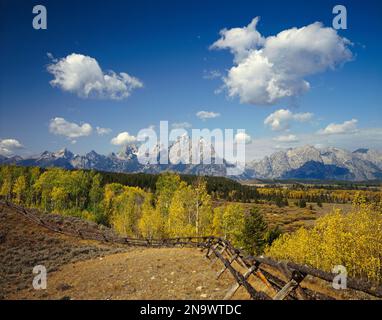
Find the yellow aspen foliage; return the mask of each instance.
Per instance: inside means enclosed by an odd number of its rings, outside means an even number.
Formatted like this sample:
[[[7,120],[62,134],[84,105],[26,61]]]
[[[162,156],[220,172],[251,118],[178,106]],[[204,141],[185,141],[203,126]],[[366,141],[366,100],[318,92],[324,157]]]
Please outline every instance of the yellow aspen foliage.
[[[60,211],[61,210],[65,209],[67,200],[68,198],[68,194],[63,187],[53,187],[51,194],[51,198],[55,208]]]
[[[213,221],[212,226],[214,235],[222,237],[227,239],[231,241],[235,245],[237,245],[241,238],[244,226],[244,220],[245,214],[243,206],[239,204],[229,204],[225,206],[216,207],[213,212],[214,212]]]
[[[176,174],[167,172],[160,174],[160,175],[156,184],[156,205],[159,211],[164,218],[167,218],[173,195],[181,183],[180,176]]]
[[[94,214],[91,212],[87,210],[83,210],[81,213],[81,218],[91,221],[96,222],[96,218]]]
[[[111,211],[110,222],[113,228],[120,234],[126,236],[135,237],[139,236],[138,222],[141,217],[142,213],[142,207],[146,194],[142,189],[135,187],[131,187],[123,186],[123,191],[119,194],[113,197],[111,201]]]
[[[169,212],[167,222],[167,232],[170,237],[185,236],[196,236],[196,230],[195,228],[196,224],[196,200],[194,190],[184,182],[181,182],[178,188],[175,192],[172,198],[171,204],[169,208]]]
[[[265,254],[276,259],[281,260],[285,259],[299,263],[304,264],[330,272],[334,266],[339,265],[345,266],[350,276],[363,278],[379,282],[382,282],[382,213],[380,208],[374,204],[368,203],[362,194],[356,193],[353,202],[353,208],[350,213],[344,214],[338,209],[327,215],[318,219],[315,225],[312,229],[306,229],[302,228],[291,234],[285,234],[273,242],[271,246],[266,248]]]
[[[157,209],[152,206],[152,196],[148,195],[146,198],[142,207],[142,215],[138,222],[138,227],[141,235],[145,238],[149,239],[160,238],[164,236],[164,222],[160,213]]]
[[[13,193],[15,196],[15,202],[18,204],[22,203],[24,199],[24,195],[26,190],[26,180],[24,176],[19,176],[16,180],[13,186],[13,190],[12,188]]]
[[[113,203],[113,201],[114,197],[122,193],[124,189],[123,185],[116,183],[110,183],[112,184],[107,184],[104,189],[104,197],[103,201],[104,209],[108,212],[106,213],[111,214]]]
[[[230,204],[226,206],[223,215],[222,224],[223,234],[224,232],[224,237],[231,241],[232,241],[233,245],[238,245],[241,237],[244,225],[244,215],[245,215],[243,206],[239,204]]]
[[[12,187],[12,183],[10,179],[9,180],[8,178],[4,180],[0,190],[0,196],[4,197],[7,200],[9,200],[11,196]]]
[[[206,236],[211,234],[213,230],[212,229],[213,212],[212,207],[212,201],[210,196],[207,191],[207,183],[205,179],[201,177],[199,177],[196,182],[191,188],[193,188],[195,196],[195,208],[194,206],[195,214],[195,234],[198,236]]]
[[[208,196],[205,180],[201,178],[196,181],[195,185],[188,185],[184,182],[181,182],[173,194],[170,205],[167,219],[166,228],[168,235],[172,237],[185,236],[195,236],[210,235],[213,231],[212,223],[213,217],[211,198],[209,194]]]
[[[213,234],[216,236],[224,237],[226,236],[225,231],[223,227],[223,222],[224,206],[220,206],[213,209],[213,225],[212,223],[213,230]]]

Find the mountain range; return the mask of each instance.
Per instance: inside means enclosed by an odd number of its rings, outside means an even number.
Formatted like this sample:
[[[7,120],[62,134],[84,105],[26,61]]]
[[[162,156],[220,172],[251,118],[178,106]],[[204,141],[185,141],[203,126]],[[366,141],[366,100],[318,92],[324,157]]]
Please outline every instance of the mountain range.
[[[366,149],[359,149],[352,152],[342,149],[332,147],[321,149],[308,145],[306,146],[277,151],[259,161],[254,161],[247,163],[244,172],[235,178],[244,180],[256,178],[261,179],[301,179],[340,180],[357,181],[382,179],[382,153],[376,150]],[[138,161],[138,147],[134,145],[128,145],[117,154],[101,155],[93,151],[83,155],[77,155],[66,149],[55,152],[46,151],[36,156],[25,158],[18,156],[8,157],[0,156],[0,164],[14,164],[23,166],[60,167],[67,169],[93,169],[102,171],[121,172],[130,172],[159,173],[163,171],[172,171],[186,174],[220,176],[226,176],[228,168],[233,167],[230,163],[216,155],[212,146],[210,150],[212,157],[211,164],[143,164]],[[180,140],[169,148],[169,155],[170,159],[176,158]],[[203,158],[203,153],[206,149],[205,141],[201,140],[199,145],[200,157]],[[157,146],[157,158],[163,149]]]
[[[293,148],[283,151],[278,151],[260,161],[255,161],[247,164],[247,170],[251,170],[253,176],[257,178],[278,179],[325,179],[358,181],[367,180],[373,180],[382,178],[382,153],[378,151],[369,149],[358,149],[352,152],[343,149],[331,147],[320,149],[308,145],[303,147]]]

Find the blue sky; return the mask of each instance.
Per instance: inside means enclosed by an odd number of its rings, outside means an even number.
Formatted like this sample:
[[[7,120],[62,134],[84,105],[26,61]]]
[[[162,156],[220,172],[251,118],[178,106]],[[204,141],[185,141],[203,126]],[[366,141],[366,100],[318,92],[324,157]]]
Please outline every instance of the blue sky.
[[[319,66],[319,72],[309,70],[302,75],[292,73],[305,62],[301,47],[297,57],[303,59],[291,59],[296,65],[284,69],[283,47],[278,50],[281,40],[268,50],[253,41],[244,59],[232,53],[236,48],[225,40],[224,45],[210,47],[223,36],[218,32],[223,29],[244,28],[256,17],[261,17],[256,27],[249,30],[251,36],[259,32],[264,40],[285,30],[298,29],[319,21],[323,23],[313,34],[332,27],[334,1],[114,1],[2,1],[0,11],[1,68],[0,81],[0,149],[5,153],[33,154],[46,150],[56,150],[66,147],[77,153],[83,154],[93,149],[104,154],[118,150],[124,142],[112,144],[111,140],[126,131],[133,139],[139,130],[151,125],[158,126],[161,119],[171,123],[189,123],[194,128],[223,128],[244,129],[251,138],[247,153],[250,158],[258,158],[278,149],[307,144],[322,146],[333,146],[351,149],[362,147],[382,149],[381,85],[382,81],[382,45],[380,40],[382,29],[382,5],[380,1],[340,1],[347,8],[348,30],[333,31],[330,46],[323,54],[335,59],[335,66]],[[65,88],[66,83],[51,84],[73,53],[91,63],[97,62],[104,76],[114,70],[116,79],[124,72],[137,80],[122,80],[128,89],[116,92],[128,95],[122,99],[113,98],[113,90],[104,82],[101,91],[94,90],[87,97],[75,84],[71,89]],[[249,82],[250,90],[241,86],[243,74],[252,67],[257,71],[243,80],[248,82],[258,80],[258,63],[246,57],[257,51],[262,53],[269,50],[267,58],[277,61],[274,68],[263,76],[281,78],[283,89],[292,90],[291,97],[276,99],[267,96],[267,104],[256,93],[257,86]],[[37,4],[46,5],[48,26],[47,30],[32,29],[32,7]],[[352,42],[340,54],[332,40],[344,41],[344,37]],[[202,120],[196,114],[200,111],[214,112],[216,117]],[[241,74],[229,76],[230,69],[241,66]],[[300,89],[305,80],[310,83],[309,89]],[[96,127],[110,129],[98,135]],[[291,45],[286,44],[288,52],[296,54]],[[22,147],[12,144],[9,139],[17,140]],[[228,95],[237,89],[242,93]],[[55,73],[49,68],[56,65]]]

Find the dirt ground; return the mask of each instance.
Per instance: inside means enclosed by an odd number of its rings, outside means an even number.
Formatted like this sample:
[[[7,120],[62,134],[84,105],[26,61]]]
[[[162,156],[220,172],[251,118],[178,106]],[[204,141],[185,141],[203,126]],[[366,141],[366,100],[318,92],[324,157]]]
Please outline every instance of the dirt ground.
[[[216,280],[216,271],[223,266],[217,263],[215,267],[210,263],[198,249],[190,248],[150,248],[146,249],[136,248],[131,251],[64,265],[57,271],[51,273],[48,277],[47,290],[41,290],[37,291],[31,288],[10,295],[6,298],[13,299],[105,299],[204,299],[222,299],[227,291],[234,282],[232,276],[227,272],[218,280]]]

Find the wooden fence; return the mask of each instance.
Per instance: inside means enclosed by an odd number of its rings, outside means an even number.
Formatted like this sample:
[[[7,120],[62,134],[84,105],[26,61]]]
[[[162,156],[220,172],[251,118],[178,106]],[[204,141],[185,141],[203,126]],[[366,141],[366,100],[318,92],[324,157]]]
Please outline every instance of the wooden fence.
[[[217,280],[223,273],[230,272],[235,280],[234,285],[228,290],[224,299],[231,299],[240,287],[244,287],[251,299],[260,300],[278,300],[291,299],[295,300],[328,299],[333,299],[334,297],[302,285],[303,281],[307,279],[318,279],[329,287],[337,274],[330,273],[307,266],[285,261],[278,261],[262,256],[248,256],[242,250],[235,248],[228,240],[213,236],[203,237],[182,237],[162,239],[138,239],[118,236],[111,232],[107,233],[99,229],[69,229],[47,220],[45,214],[40,214],[34,209],[27,209],[9,202],[0,201],[0,204],[14,210],[28,219],[52,231],[85,239],[143,247],[196,247],[205,252],[205,257],[213,264],[220,260],[222,268],[216,275]],[[382,298],[382,286],[378,284],[347,277],[347,288],[353,290],[362,292],[376,298]],[[251,277],[261,284],[263,290],[255,289]]]

